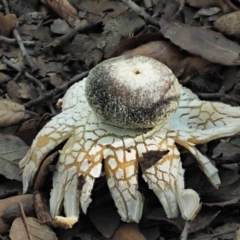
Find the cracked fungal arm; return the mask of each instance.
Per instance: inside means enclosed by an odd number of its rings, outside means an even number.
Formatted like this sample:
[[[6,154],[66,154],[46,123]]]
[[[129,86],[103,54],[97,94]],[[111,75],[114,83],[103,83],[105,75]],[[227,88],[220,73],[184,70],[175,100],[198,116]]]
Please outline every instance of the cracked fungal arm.
[[[202,101],[194,94],[189,90],[185,88],[181,87],[181,95],[180,104],[175,114],[173,115],[168,124],[169,125],[168,130],[171,126],[175,132],[184,132],[188,133],[190,137],[188,141],[195,144],[201,144],[219,138],[232,136],[240,132],[240,107],[233,107],[229,105],[217,102]]]
[[[24,186],[23,191],[26,192],[30,184],[32,184],[33,178],[41,163],[49,153],[61,143],[63,142],[71,136],[74,130],[74,126],[77,120],[81,120],[81,116],[80,112],[75,114],[72,109],[68,109],[51,119],[38,134],[34,140],[31,147],[25,157],[21,160],[19,164],[21,169],[23,169],[23,184]]]
[[[160,141],[159,140],[158,150],[162,152],[168,150],[168,153],[162,157],[162,158],[149,168],[145,170],[143,169],[144,178],[150,187],[154,192],[158,198],[162,205],[166,213],[168,218],[174,218],[178,216],[179,208],[183,219],[191,220],[195,217],[201,206],[200,201],[198,194],[194,191],[189,189],[185,189],[184,182],[184,170],[183,170],[180,158],[180,154],[175,144],[174,143],[173,139],[167,137],[163,138],[159,137]]]
[[[34,177],[41,163],[50,152],[60,144],[65,141],[71,136],[75,130],[75,128],[82,124],[85,125],[84,120],[89,113],[89,108],[86,107],[87,103],[80,99],[85,93],[84,87],[85,85],[85,81],[82,81],[75,84],[68,90],[63,99],[58,102],[61,104],[62,112],[50,120],[38,134],[34,140],[31,147],[25,157],[21,160],[19,164],[21,169],[23,169],[22,173],[23,177],[23,191],[26,192],[28,188],[32,183]]]
[[[189,150],[198,161],[202,169],[208,177],[212,184],[217,188],[219,187],[220,181],[217,168],[212,164],[208,158],[198,151],[194,145],[206,143],[215,139],[233,136],[240,133],[240,107],[232,107],[226,104],[215,102],[203,101],[199,100],[197,96],[187,89],[182,87],[181,92],[181,99],[179,107],[174,115],[170,119],[166,127],[171,130],[167,134],[174,138],[177,143]]]

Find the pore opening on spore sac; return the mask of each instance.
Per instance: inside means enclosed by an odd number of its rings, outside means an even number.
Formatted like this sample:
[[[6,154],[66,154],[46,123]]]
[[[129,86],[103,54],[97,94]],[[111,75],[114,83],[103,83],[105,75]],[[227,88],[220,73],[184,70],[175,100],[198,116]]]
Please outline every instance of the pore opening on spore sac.
[[[133,69],[133,73],[135,73],[137,75],[141,73],[140,70],[136,69]]]

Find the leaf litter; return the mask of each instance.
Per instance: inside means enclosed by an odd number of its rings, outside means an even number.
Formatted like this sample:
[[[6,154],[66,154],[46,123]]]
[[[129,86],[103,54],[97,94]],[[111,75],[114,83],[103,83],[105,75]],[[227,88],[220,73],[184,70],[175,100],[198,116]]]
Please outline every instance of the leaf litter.
[[[0,189],[12,190],[9,183],[21,180],[17,163],[25,154],[28,148],[17,136],[30,145],[37,133],[48,120],[48,116],[53,116],[60,111],[54,106],[70,85],[87,75],[87,71],[104,59],[121,55],[142,55],[155,58],[170,67],[183,85],[188,87],[203,99],[220,101],[236,106],[240,106],[239,39],[239,17],[240,1],[224,0],[199,1],[195,0],[176,0],[162,1],[158,0],[136,1],[142,10],[132,8],[131,1],[90,0],[76,1],[50,1],[10,0],[4,2],[0,17],[1,44],[0,77],[0,128],[5,134],[0,134]],[[162,239],[178,239],[184,228],[184,221],[180,218],[168,219],[155,196],[140,179],[140,191],[144,193],[145,199],[143,218],[139,224],[127,224],[121,222],[103,177],[96,180],[95,188],[92,194],[93,201],[86,216],[82,216],[80,221],[72,231],[56,229],[39,222],[35,217],[48,216],[44,203],[33,201],[33,195],[22,195],[12,196],[5,194],[5,199],[0,200],[0,236],[9,237],[13,239],[28,239],[30,234],[34,240],[36,235],[43,239],[145,239],[149,240]],[[188,153],[181,151],[183,164],[186,171],[185,178],[186,186],[195,189],[200,195],[204,207],[191,224],[189,230],[189,239],[239,239],[239,210],[240,192],[239,157],[240,151],[239,136],[231,139],[212,142],[200,147],[215,163],[220,171],[222,183],[218,190],[212,187]],[[51,185],[51,173],[54,169],[56,150],[48,158],[40,168],[35,187],[44,195],[44,201],[48,206],[48,196]],[[5,135],[9,131],[13,135]],[[16,18],[19,24],[16,28]],[[33,212],[37,209],[37,215]]]

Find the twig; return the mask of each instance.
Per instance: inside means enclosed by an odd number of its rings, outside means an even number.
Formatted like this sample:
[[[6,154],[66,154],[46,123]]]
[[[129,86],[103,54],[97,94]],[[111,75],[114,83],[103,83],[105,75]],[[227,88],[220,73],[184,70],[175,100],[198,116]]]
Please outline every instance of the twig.
[[[179,8],[177,14],[179,14],[183,9],[185,4],[185,0],[177,0],[177,1],[179,4]]]
[[[16,28],[13,30],[13,34],[17,41],[21,51],[23,55],[23,56],[32,70],[32,72],[36,70],[37,68],[36,66],[32,60],[31,56],[28,55],[30,54],[28,54],[24,45],[21,37],[17,29]]]
[[[27,221],[26,216],[24,212],[23,206],[21,202],[19,202],[19,205],[18,203],[21,213],[22,219],[26,228],[26,230],[28,237],[29,240],[33,240],[32,237],[32,235],[31,235],[29,227]]]
[[[23,68],[21,69],[20,70],[17,74],[12,81],[16,82],[16,84],[24,73],[25,71],[25,69]]]
[[[190,230],[191,222],[186,220],[185,225],[180,237],[180,240],[187,240],[188,238],[187,239],[189,231]]]
[[[26,77],[39,87],[41,91],[40,90],[39,94],[42,95],[42,91],[46,90],[45,89],[44,85],[34,77],[27,72],[25,70],[24,74]],[[3,63],[4,63],[8,66],[20,72],[21,70],[21,68],[7,59],[4,55],[2,58]]]
[[[134,11],[136,14],[142,16],[145,20],[146,22],[158,28],[159,28],[159,22],[155,19],[153,18],[146,12],[135,3],[133,1],[129,0],[121,0],[121,1]]]
[[[42,96],[36,99],[30,101],[24,104],[25,107],[27,108],[33,106],[42,102],[53,97],[53,96],[62,92],[69,88],[69,86],[70,86],[76,82],[80,80],[88,75],[89,71],[86,71],[82,73],[74,76],[69,82],[62,85],[58,87],[57,87],[53,90]]]
[[[49,105],[49,108],[52,114],[56,114],[56,112],[54,108],[52,103],[51,102],[47,105]]]
[[[9,14],[10,12],[7,0],[2,0],[3,6],[4,4],[5,14]]]
[[[200,98],[205,99],[219,99],[223,98],[229,101],[234,101],[239,104],[240,104],[240,99],[234,96],[229,95],[225,94],[218,92],[220,93],[196,93]]]
[[[32,111],[26,110],[25,108],[24,112],[29,114],[30,115],[37,117],[39,117],[39,114]]]
[[[49,207],[48,206],[44,200],[43,196],[37,191],[35,191],[33,196],[34,204],[35,211],[39,220],[43,223],[46,224],[51,227],[53,224],[52,218],[49,211]],[[58,155],[58,152],[57,153]]]
[[[49,44],[45,46],[42,50],[45,52],[49,51],[49,49],[53,48],[60,47],[66,43],[71,39],[77,35],[77,33],[81,32],[85,32],[88,31],[93,28],[103,23],[101,21],[99,22],[87,25],[83,27],[81,26],[74,28],[71,32],[67,33],[64,35],[54,40]]]
[[[8,38],[4,36],[0,36],[0,42],[3,42],[9,44],[18,44],[17,40],[12,38]],[[26,46],[31,46],[35,45],[35,42],[33,41],[23,41],[23,44]]]

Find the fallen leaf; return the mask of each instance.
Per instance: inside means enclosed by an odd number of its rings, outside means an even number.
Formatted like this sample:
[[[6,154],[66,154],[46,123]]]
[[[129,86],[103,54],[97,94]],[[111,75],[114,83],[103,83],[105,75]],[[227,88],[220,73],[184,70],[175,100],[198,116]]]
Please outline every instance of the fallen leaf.
[[[129,34],[134,34],[144,27],[145,23],[142,18],[141,19],[138,15],[131,11],[127,11],[123,13],[122,13],[115,18],[115,19],[108,21],[104,27],[104,31],[103,36],[107,37],[106,38],[106,46],[104,47],[105,57],[106,59],[110,56],[114,49],[116,49],[119,45],[124,39],[129,38]]]
[[[176,22],[165,17],[162,17],[160,21],[161,30],[164,36],[169,39],[175,44],[185,50],[191,53],[202,57],[207,60],[211,62],[217,63],[228,66],[240,65],[240,61],[238,60],[240,52],[240,46],[235,42],[230,40],[225,37],[220,33],[207,29],[196,27],[190,26]]]
[[[216,203],[217,206],[221,201],[221,203],[226,202],[233,201],[235,198],[240,196],[240,179],[238,179],[238,180],[231,184],[223,187],[220,187],[217,191],[216,189],[210,192],[201,194],[203,203],[211,203],[214,205],[213,203]]]
[[[237,7],[229,0],[200,0],[202,1],[196,0],[187,0],[186,2],[191,6],[201,8],[208,8],[212,6],[216,6],[222,9],[223,12],[236,11],[237,9]]]
[[[6,223],[11,224],[17,217],[21,217],[21,212],[18,203],[15,203],[5,209],[5,210],[1,216],[1,217]],[[30,201],[28,201],[22,202],[22,207],[23,205],[24,212],[26,216],[35,216],[35,211],[32,197]]]
[[[19,176],[20,169],[18,165],[18,163],[26,154],[29,148],[22,140],[17,137],[9,135],[0,134],[0,174],[4,175],[6,178],[10,179],[14,179],[20,181],[22,181],[22,179],[20,175]]]
[[[17,22],[17,18],[15,14],[7,14],[3,17],[5,18],[9,33],[13,32],[12,31],[15,27]]]
[[[213,229],[211,229],[210,233],[200,232],[202,231],[195,233],[197,234],[192,235],[190,239],[194,239],[214,240],[220,240],[218,239],[225,240],[238,240],[240,239],[236,238],[237,233],[235,232],[240,228],[240,224],[234,223],[227,223],[225,224]]]
[[[160,32],[157,33],[151,33],[129,38],[122,42],[112,53],[109,58],[120,56],[123,52],[134,49],[142,45],[149,43],[149,42],[165,40]]]
[[[8,14],[4,16],[3,15],[1,12],[0,17],[0,34],[4,36],[8,37],[14,28],[16,24],[17,20],[17,18],[15,14]]]
[[[219,18],[215,21],[213,25],[218,31],[223,33],[224,34],[240,39],[240,23],[239,25],[240,19],[240,11],[235,11],[237,12],[230,13],[223,16]]]
[[[37,92],[35,87],[31,84],[29,83],[25,83],[23,82],[17,83],[14,81],[9,81],[7,85],[6,86],[7,92],[11,99],[19,98],[26,99],[31,99],[31,100],[36,98],[39,96]]]
[[[205,228],[209,226],[211,223],[217,216],[220,212],[221,211],[215,210],[210,209],[212,208],[207,207],[203,207],[200,212],[197,216],[191,223],[191,224],[190,228],[189,233],[192,233]]]
[[[22,124],[18,130],[16,134],[13,135],[15,135],[24,141],[27,145],[31,145],[39,130],[40,129],[41,129],[42,124],[44,125],[47,123],[44,121],[40,121],[40,119],[30,119],[26,121],[22,123]]]
[[[160,209],[161,208],[157,208],[155,209],[146,216],[149,219],[163,221],[167,222],[174,225],[181,231],[183,230],[185,222],[181,217],[178,217],[174,219],[171,219],[167,218],[167,217],[163,209],[162,208]]]
[[[89,213],[89,217],[96,227],[104,236],[108,238],[112,236],[114,232],[117,228],[120,222],[120,218],[116,210],[115,206],[111,205],[106,205],[105,207],[99,208],[95,208],[90,210]]]
[[[207,9],[203,8],[198,11],[198,15],[205,16],[211,16],[215,14],[216,14],[221,11],[221,9],[217,7],[212,7]]]
[[[62,83],[63,85],[63,81],[61,77],[55,73],[49,74],[50,76],[50,82],[53,86],[57,87],[61,85]]]
[[[32,240],[57,240],[56,234],[46,225],[41,223],[36,219],[31,217],[27,217],[26,220],[26,221],[28,225],[29,231],[32,237]],[[22,218],[18,217],[20,218],[15,219],[12,225],[9,236],[11,237],[9,238],[16,240],[29,239],[26,228],[25,224],[22,219]]]
[[[25,107],[24,106],[14,102],[9,101],[4,99],[0,99],[0,127],[5,127],[13,125],[19,123],[23,118],[25,114],[24,109],[25,111]]]
[[[81,9],[82,17],[83,18],[88,20],[86,21],[92,20],[90,12],[91,14],[97,15],[101,17],[104,23],[107,21],[109,21],[109,16],[114,17],[118,16],[120,13],[125,12],[128,8],[125,4],[119,1],[106,0],[96,1],[82,0],[80,1],[75,1],[75,6],[79,9]],[[111,9],[113,11],[106,11],[107,9]],[[85,15],[86,13],[86,17]]]
[[[146,238],[147,240],[160,239],[161,234],[160,231],[159,226],[152,226],[145,228],[141,228],[141,231]]]
[[[24,194],[26,195],[20,195],[12,197],[7,198],[2,200],[0,200],[0,234],[5,233],[10,227],[10,225],[6,223],[5,222],[1,217],[3,213],[5,210],[6,209],[11,206],[19,203],[20,201],[21,203],[28,202],[32,202],[33,200],[33,195],[29,194]]]
[[[71,29],[69,25],[68,23],[67,25],[67,22],[61,19],[58,19],[54,20],[52,25],[51,26],[51,32],[53,33],[62,35],[68,33],[70,30],[71,32]]]
[[[116,231],[112,238],[112,240],[146,240],[146,239],[142,233],[140,231],[137,224],[133,223],[127,223],[129,224],[124,224],[120,225],[120,226]]]

